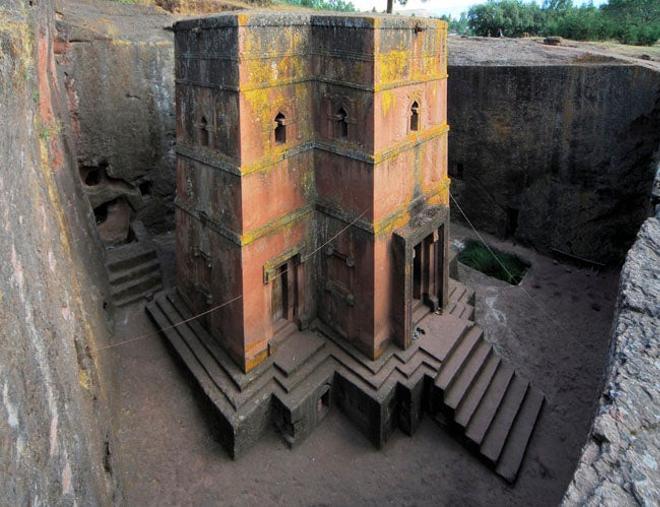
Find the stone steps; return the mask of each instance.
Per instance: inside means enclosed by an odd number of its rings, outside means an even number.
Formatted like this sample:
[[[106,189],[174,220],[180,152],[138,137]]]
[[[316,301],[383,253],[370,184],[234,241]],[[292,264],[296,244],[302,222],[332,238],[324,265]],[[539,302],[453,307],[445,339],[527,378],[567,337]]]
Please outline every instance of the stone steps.
[[[140,299],[150,294],[152,294],[162,289],[162,280],[160,272],[156,272],[145,275],[133,280],[130,280],[120,285],[111,287],[111,294],[113,299],[113,303],[117,306],[123,306]]]
[[[474,306],[475,300],[475,294],[474,290],[455,280],[450,278],[449,283],[448,305],[443,311],[444,314],[451,314],[461,319],[474,321],[475,310]],[[419,299],[414,299],[412,305],[412,318],[413,322],[418,323],[430,312],[430,308]]]
[[[108,250],[106,258],[106,266],[109,278],[112,299],[115,306],[123,306],[154,293],[162,288],[162,277],[156,249],[139,241]]]
[[[444,395],[444,402],[450,410],[454,410],[457,408],[479,375],[484,364],[491,355],[492,347],[485,340],[481,340],[479,344],[475,347],[475,351],[470,358],[469,362],[453,383],[450,388],[445,390]]]
[[[150,259],[143,263],[133,267],[123,270],[112,272],[109,275],[109,279],[111,286],[118,286],[130,281],[152,273],[159,272],[160,266],[158,259],[154,258],[155,259]]]
[[[443,363],[439,374],[435,380],[435,386],[444,392],[454,381],[468,363],[483,334],[483,333],[478,327],[471,327],[465,334],[458,345],[449,356],[447,360]]]
[[[411,435],[417,428],[423,412],[427,412],[456,433],[461,441],[506,480],[514,483],[544,402],[544,396],[504,362],[485,338],[483,330],[472,321],[447,312],[426,314],[418,324],[419,336],[408,350],[388,350],[378,360],[368,360],[346,342],[324,332],[321,323],[318,331],[299,331],[289,323],[283,322],[266,362],[248,373],[242,373],[197,320],[189,320],[192,314],[176,293],[163,293],[147,305],[147,310],[222,415],[226,429],[226,445],[233,457],[254,443],[270,417],[290,446],[300,441],[319,423],[316,414],[320,389],[332,389],[334,402],[380,448],[396,426]],[[473,307],[474,293],[461,284],[451,281],[451,302]]]
[[[436,419],[453,427],[464,439],[467,445],[472,448],[505,479],[511,483],[515,480],[544,401],[544,396],[498,357],[490,344],[484,339],[483,332],[478,326],[472,325],[463,332],[458,343],[453,344],[434,381],[431,408],[431,412],[436,411]]]
[[[446,312],[459,318],[467,320],[474,321],[475,308],[471,305],[460,302],[452,302],[448,304]]]
[[[495,355],[491,355],[486,364],[481,367],[468,391],[464,394],[459,404],[455,409],[455,417],[454,421],[464,429],[470,421],[482,398],[489,386],[494,375],[500,364],[500,358]]]
[[[448,305],[443,311],[444,314],[448,313],[464,320],[474,321],[475,310],[474,306],[475,302],[475,291],[455,280],[450,278],[449,283]]]
[[[106,267],[110,273],[114,273],[126,270],[153,259],[157,259],[157,253],[154,248],[144,247],[138,243],[131,243],[129,244],[107,250],[106,259]]]
[[[475,300],[475,291],[455,279],[449,278],[449,289],[448,302],[460,302],[474,306]]]
[[[537,389],[530,387],[528,391],[522,406],[520,409],[508,438],[496,466],[496,472],[509,482],[514,482],[523,460],[526,449],[539,416],[545,399],[542,393]]]

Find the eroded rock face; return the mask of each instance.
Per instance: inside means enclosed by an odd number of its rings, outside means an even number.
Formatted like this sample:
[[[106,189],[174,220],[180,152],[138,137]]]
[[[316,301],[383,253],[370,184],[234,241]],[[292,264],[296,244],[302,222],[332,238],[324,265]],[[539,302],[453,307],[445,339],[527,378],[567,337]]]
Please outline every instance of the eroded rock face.
[[[511,236],[549,254],[561,252],[605,263],[620,261],[634,240],[635,233],[647,215],[649,193],[653,176],[653,161],[660,139],[660,69],[617,63],[615,59],[575,56],[574,61],[546,61],[551,57],[527,55],[525,62],[504,64],[466,62],[463,54],[453,54],[454,64],[449,66],[448,111],[450,131],[449,163],[453,194],[467,215],[477,228],[502,237]]]
[[[97,238],[93,215],[81,187],[70,145],[65,135],[69,128],[53,53],[54,26],[52,1],[5,0],[0,8],[0,249],[0,465],[0,505],[110,505],[121,500],[115,468],[113,430],[108,392],[110,365],[106,356],[98,350],[109,344],[110,328],[104,305],[108,291],[103,265],[103,254]]]
[[[154,7],[88,0],[67,0],[59,6],[58,31],[58,63],[65,74],[65,82],[81,178],[93,207],[103,214],[100,208],[119,198],[130,204],[131,218],[140,220],[154,233],[173,228],[173,200],[175,185],[174,152],[175,121],[174,102],[174,52],[172,34],[165,29],[172,25],[174,18],[164,11]],[[107,226],[117,229],[115,224]]]
[[[621,274],[618,310],[614,323],[610,370],[589,440],[584,448],[574,479],[565,496],[564,505],[646,505],[651,506],[660,504],[660,383],[660,221],[654,216],[644,223],[632,248],[629,252]]]

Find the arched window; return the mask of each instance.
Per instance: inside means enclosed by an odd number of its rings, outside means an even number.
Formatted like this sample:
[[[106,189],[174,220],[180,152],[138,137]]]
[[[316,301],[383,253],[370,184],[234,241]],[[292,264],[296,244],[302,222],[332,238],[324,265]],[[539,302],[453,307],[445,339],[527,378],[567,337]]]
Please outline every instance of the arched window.
[[[199,126],[199,130],[200,144],[202,146],[209,146],[209,134],[207,118],[204,115],[201,119]]]
[[[337,124],[336,125],[336,136],[342,138],[348,138],[348,126],[347,117],[348,115],[345,109],[342,106],[338,111],[336,117]]]
[[[411,107],[410,122],[410,131],[419,131],[419,106],[417,101],[414,101]]]
[[[276,123],[274,134],[275,132],[275,140],[276,144],[284,144],[286,141],[286,122],[285,124],[286,119],[284,114],[278,113],[275,118],[275,125]]]

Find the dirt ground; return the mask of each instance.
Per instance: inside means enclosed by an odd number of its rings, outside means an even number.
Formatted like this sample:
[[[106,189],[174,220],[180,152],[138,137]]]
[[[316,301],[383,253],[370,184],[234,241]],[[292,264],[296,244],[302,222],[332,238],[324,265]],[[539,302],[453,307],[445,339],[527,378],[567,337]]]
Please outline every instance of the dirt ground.
[[[460,269],[460,278],[477,290],[477,319],[498,349],[545,393],[548,399],[515,486],[508,485],[427,417],[412,439],[397,431],[382,450],[377,449],[335,408],[308,439],[291,452],[273,429],[241,459],[233,462],[213,436],[213,415],[199,397],[185,370],[178,365],[139,304],[128,307],[118,313],[115,343],[148,335],[110,349],[116,362],[117,383],[114,399],[119,446],[116,454],[129,505],[316,505],[558,505],[571,478],[581,447],[586,439],[608,347],[618,272],[598,272],[560,264],[529,250],[489,238],[495,246],[517,253],[533,264],[520,286],[511,286],[464,267]],[[172,234],[158,238],[164,252],[167,281],[172,282],[173,244]],[[453,240],[471,235],[465,228],[453,225]]]
[[[614,41],[598,42],[576,41],[566,39],[556,46],[544,44],[542,37],[508,38],[466,37],[450,34],[448,38],[448,63],[450,67],[459,65],[496,66],[523,66],[589,64],[633,64],[656,69],[660,68],[660,43],[650,47],[618,44]]]

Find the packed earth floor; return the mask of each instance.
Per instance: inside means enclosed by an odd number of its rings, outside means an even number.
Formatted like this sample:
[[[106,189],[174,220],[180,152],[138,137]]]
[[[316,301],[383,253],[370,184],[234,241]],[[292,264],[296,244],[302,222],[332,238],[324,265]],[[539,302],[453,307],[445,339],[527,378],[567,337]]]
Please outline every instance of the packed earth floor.
[[[581,449],[586,439],[605,368],[618,276],[618,271],[599,271],[562,264],[524,248],[484,235],[495,248],[515,253],[532,264],[520,285],[512,286],[459,264],[459,279],[476,290],[476,319],[500,353],[546,394],[547,400],[514,487],[504,482],[428,416],[412,439],[398,430],[379,451],[335,407],[305,442],[291,451],[273,429],[236,462],[232,460],[214,436],[214,416],[190,378],[187,370],[179,365],[145,313],[141,302],[122,309],[116,315],[117,324],[112,351],[117,380],[113,396],[118,432],[119,469],[129,505],[336,505],[558,505],[571,478]],[[166,285],[173,286],[174,234],[158,236]],[[452,242],[474,236],[473,231],[452,224]]]

